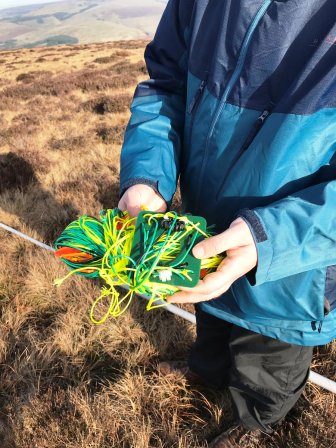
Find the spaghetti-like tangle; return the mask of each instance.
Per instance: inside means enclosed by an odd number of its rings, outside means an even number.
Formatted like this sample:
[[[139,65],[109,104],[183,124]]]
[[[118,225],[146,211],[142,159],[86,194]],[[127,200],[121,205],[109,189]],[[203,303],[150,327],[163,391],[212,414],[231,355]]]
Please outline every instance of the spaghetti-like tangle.
[[[101,277],[107,284],[101,289],[101,294],[93,303],[90,314],[91,321],[96,324],[104,323],[109,316],[117,317],[124,313],[129,306],[135,294],[142,294],[150,297],[146,310],[165,306],[165,298],[180,289],[174,285],[153,280],[157,278],[163,278],[166,273],[168,264],[170,272],[182,278],[190,279],[193,273],[188,268],[183,266],[183,261],[191,250],[197,237],[201,236],[206,238],[212,235],[210,231],[203,231],[186,216],[181,217],[175,212],[160,213],[144,215],[151,227],[151,231],[146,233],[145,228],[142,254],[139,260],[132,259],[131,254],[136,225],[136,218],[131,218],[127,212],[122,212],[118,209],[102,210],[100,220],[87,216],[83,216],[71,223],[57,240],[55,244],[56,253],[68,266],[72,270],[62,279],[57,279],[54,283],[59,286],[72,275],[76,274],[91,278]],[[202,277],[217,268],[223,257],[216,256],[201,261],[201,271]],[[106,313],[100,318],[95,318],[95,312],[97,305],[104,301],[109,296],[109,304]],[[190,246],[177,265],[174,261],[181,251],[181,243],[188,235],[190,239]],[[159,234],[159,222],[163,219],[169,219],[171,223],[170,227],[163,233]],[[129,289],[127,293],[120,294],[116,287],[128,285]],[[183,228],[179,231],[173,231],[178,219],[184,223]]]

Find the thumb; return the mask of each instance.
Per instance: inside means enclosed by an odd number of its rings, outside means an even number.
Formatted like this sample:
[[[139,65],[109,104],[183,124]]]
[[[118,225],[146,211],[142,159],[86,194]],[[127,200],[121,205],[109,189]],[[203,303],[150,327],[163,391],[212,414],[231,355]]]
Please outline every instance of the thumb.
[[[229,249],[240,246],[240,232],[234,227],[232,227],[219,234],[212,237],[206,239],[196,245],[192,250],[193,254],[196,258],[203,259],[209,258],[222,253]]]
[[[126,202],[124,198],[124,195],[120,200],[118,204],[118,208],[122,211],[123,211],[123,212],[127,210],[127,207]]]

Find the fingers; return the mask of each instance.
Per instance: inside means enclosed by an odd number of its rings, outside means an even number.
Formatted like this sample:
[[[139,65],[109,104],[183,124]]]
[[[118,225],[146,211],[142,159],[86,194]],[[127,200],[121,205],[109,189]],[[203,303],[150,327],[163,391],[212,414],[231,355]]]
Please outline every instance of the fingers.
[[[118,204],[118,208],[122,211],[125,212],[127,209],[127,205],[125,199],[125,195],[123,195]]]
[[[229,250],[246,246],[255,246],[254,240],[251,232],[248,226],[244,220],[238,217],[230,226],[227,230],[217,235],[202,241],[193,248],[193,253],[196,258],[200,258],[202,259],[211,257]]]
[[[238,227],[234,226],[219,234],[204,240],[198,244],[193,248],[193,255],[197,258],[203,259],[205,258],[209,258],[213,256],[224,252],[231,248],[241,245],[241,233]]]
[[[190,289],[184,288],[180,291],[171,296],[167,297],[167,301],[173,303],[179,303],[196,298],[200,298],[203,300],[209,300],[214,297],[215,292],[222,289],[229,288],[232,282],[230,282],[231,278],[224,276],[222,272],[216,270],[216,272],[209,274],[202,280],[199,283],[196,287]]]
[[[229,289],[229,286],[225,287],[223,287],[223,288],[216,291],[211,295],[200,294],[196,295],[191,292],[190,293],[182,292],[175,293],[173,296],[169,297],[166,298],[167,302],[172,303],[182,304],[193,303],[197,303],[211,300],[216,298],[220,296],[224,293]]]
[[[122,211],[127,211],[131,218],[136,217],[141,211],[141,207],[146,204],[141,203],[143,202],[141,195],[141,190],[140,192],[138,188],[135,188],[138,186],[133,186],[135,187],[130,187],[124,194],[121,199],[118,206]]]
[[[167,301],[171,303],[193,303],[210,300],[219,296],[229,289],[233,282],[247,273],[253,268],[253,263],[245,253],[246,252],[245,248],[240,248],[243,250],[236,250],[234,257],[229,256],[225,258],[218,268],[216,272],[209,274],[194,288],[183,288],[178,292],[166,298]]]
[[[139,199],[138,201],[134,198],[134,194],[130,195],[128,191],[126,191],[120,200],[118,204],[118,208],[123,212],[128,211],[128,212],[131,217],[135,217],[140,211]]]
[[[123,211],[127,211],[131,217],[136,217],[141,211],[144,207],[150,211],[159,212],[164,212],[167,207],[165,200],[149,186],[141,184],[137,184],[129,188],[124,194],[119,202],[118,207]]]
[[[141,206],[142,204],[139,205],[138,203],[130,203],[127,205],[127,209],[129,214],[132,218],[137,216],[141,211]]]
[[[161,213],[161,212],[165,212],[167,210],[167,206],[165,201],[160,197],[157,194],[155,198],[148,206],[149,210]]]

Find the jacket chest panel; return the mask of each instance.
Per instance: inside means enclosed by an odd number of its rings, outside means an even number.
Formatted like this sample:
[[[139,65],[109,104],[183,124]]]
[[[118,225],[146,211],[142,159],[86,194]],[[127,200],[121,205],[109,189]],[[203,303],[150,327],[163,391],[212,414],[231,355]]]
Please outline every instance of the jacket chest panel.
[[[272,2],[257,24],[250,42],[237,80],[234,84],[227,101],[232,104],[257,110],[269,109],[285,113],[310,114],[322,108],[336,107],[336,8],[333,0],[318,1],[310,0],[306,2],[276,1]],[[201,80],[207,78],[207,87],[213,96],[221,98],[236,68],[244,39],[251,24],[264,2],[248,2],[244,0],[221,2],[214,2],[210,0],[194,37],[189,62],[189,70]]]

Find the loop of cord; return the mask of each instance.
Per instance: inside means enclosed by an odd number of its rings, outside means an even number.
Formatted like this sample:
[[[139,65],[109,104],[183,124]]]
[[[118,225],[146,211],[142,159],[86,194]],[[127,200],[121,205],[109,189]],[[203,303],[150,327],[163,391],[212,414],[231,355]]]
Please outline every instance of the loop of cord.
[[[93,303],[90,314],[91,321],[95,324],[103,324],[110,316],[117,317],[124,313],[131,304],[135,294],[150,296],[147,306],[148,310],[168,305],[164,298],[179,290],[177,286],[168,283],[155,282],[152,278],[167,279],[167,266],[169,266],[168,274],[173,273],[179,277],[190,280],[193,273],[189,268],[183,266],[183,261],[190,252],[197,238],[200,234],[205,238],[211,236],[211,230],[204,232],[184,215],[183,220],[185,227],[179,231],[173,231],[179,216],[176,212],[160,213],[145,215],[151,228],[150,232],[143,229],[144,238],[142,254],[139,261],[132,259],[131,252],[136,226],[136,218],[131,218],[127,212],[122,212],[118,209],[102,210],[100,220],[89,216],[83,216],[71,223],[57,240],[55,244],[55,249],[70,248],[76,250],[82,257],[78,255],[76,259],[69,257],[61,258],[71,270],[64,278],[55,280],[54,284],[58,286],[74,274],[92,278],[101,277],[105,282],[100,295]],[[201,267],[204,275],[216,269],[222,260],[223,256],[216,256],[209,259],[202,260]],[[181,242],[190,235],[189,247],[178,264],[173,262],[181,251]],[[171,224],[165,232],[159,234],[159,219],[167,218],[171,220]],[[129,290],[122,297],[118,290],[119,286],[128,286]],[[97,309],[108,308],[101,317],[96,317]]]

